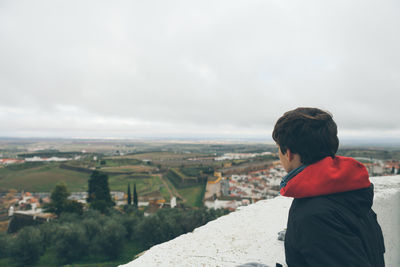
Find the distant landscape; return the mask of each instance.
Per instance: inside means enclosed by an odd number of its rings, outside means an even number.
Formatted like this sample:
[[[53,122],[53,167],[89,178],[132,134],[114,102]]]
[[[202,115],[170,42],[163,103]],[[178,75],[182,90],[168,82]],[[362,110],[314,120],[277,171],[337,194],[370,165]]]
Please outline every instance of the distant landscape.
[[[234,210],[239,206],[253,203],[259,200],[277,196],[279,189],[279,181],[285,173],[279,163],[276,146],[270,143],[254,142],[180,141],[85,140],[52,139],[0,139],[0,210],[0,223],[1,231],[10,233],[0,237],[0,250],[12,249],[0,259],[0,264],[17,265],[22,263],[11,259],[17,249],[7,248],[5,241],[10,239],[17,244],[18,237],[10,238],[25,227],[38,224],[28,217],[42,218],[40,237],[47,231],[45,219],[62,228],[65,223],[66,210],[49,217],[49,212],[45,207],[52,204],[55,188],[66,188],[70,201],[77,201],[79,217],[66,220],[72,223],[88,220],[98,216],[88,213],[95,204],[87,203],[88,193],[88,183],[96,171],[106,177],[112,199],[113,210],[118,213],[109,219],[120,218],[117,224],[123,225],[120,249],[109,257],[98,257],[99,248],[84,256],[68,258],[50,244],[38,252],[41,256],[34,261],[39,266],[48,265],[79,264],[75,266],[113,266],[129,261],[136,255],[150,246],[173,238],[173,236],[157,239],[151,238],[149,233],[154,231],[146,228],[141,218],[162,218],[160,224],[164,220],[183,220],[188,212],[194,212],[203,218],[189,224],[185,229],[165,230],[179,235],[210,220]],[[399,173],[400,148],[395,146],[346,146],[340,147],[338,155],[354,157],[366,165],[371,175],[391,175]],[[125,225],[128,220],[137,221],[137,227],[130,231],[129,224]],[[134,188],[137,199],[136,207],[132,204],[131,193]],[[100,208],[106,217],[114,212]],[[216,213],[209,214],[209,208],[221,210]],[[14,213],[10,215],[11,206]]]
[[[235,165],[244,165],[250,162],[277,160],[275,146],[268,144],[217,144],[175,143],[153,142],[134,142],[95,140],[52,140],[54,141],[21,139],[22,140],[0,140],[0,158],[22,159],[36,157],[48,158],[52,157],[67,158],[71,160],[60,162],[27,162],[20,164],[0,165],[0,190],[5,191],[11,189],[38,192],[49,192],[59,181],[64,181],[71,191],[87,191],[87,180],[90,175],[90,170],[97,169],[109,174],[110,180],[110,187],[112,191],[125,191],[127,183],[136,183],[139,192],[144,194],[160,190],[164,197],[169,200],[170,195],[158,174],[166,175],[171,170],[180,170],[184,173],[196,176],[208,168],[207,176],[222,168],[227,162],[231,162]],[[371,160],[400,160],[400,147],[360,147],[346,146],[340,148],[338,154],[345,156],[358,157],[367,162]],[[258,153],[268,151],[273,153],[269,159],[259,158],[247,160],[229,160],[216,162],[212,158],[228,153]],[[168,184],[174,190],[181,190],[176,188],[168,180]],[[196,187],[201,186],[197,182],[192,185]]]

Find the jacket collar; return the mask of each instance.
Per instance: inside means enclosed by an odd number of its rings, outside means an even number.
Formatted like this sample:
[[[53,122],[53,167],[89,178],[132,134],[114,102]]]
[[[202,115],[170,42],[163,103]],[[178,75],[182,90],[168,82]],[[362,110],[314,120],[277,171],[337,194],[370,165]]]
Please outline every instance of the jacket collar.
[[[280,184],[280,189],[281,189],[286,186],[289,181],[302,171],[308,166],[306,165],[302,165],[296,168],[291,171],[284,177],[283,178]]]
[[[307,166],[301,166],[299,172],[298,168],[289,173],[283,180],[281,184],[282,186],[280,190],[281,195],[296,198],[301,198],[332,194],[350,191],[369,187],[371,185],[367,171],[364,165],[352,158],[339,156],[327,157],[317,162]]]

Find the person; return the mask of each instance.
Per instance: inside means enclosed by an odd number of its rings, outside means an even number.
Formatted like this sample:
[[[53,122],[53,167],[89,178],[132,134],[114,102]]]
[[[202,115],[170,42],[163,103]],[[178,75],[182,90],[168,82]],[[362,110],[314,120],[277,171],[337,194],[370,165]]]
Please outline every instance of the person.
[[[377,216],[371,208],[373,201],[373,185],[370,181],[367,170],[361,163],[350,157],[337,156],[339,141],[337,135],[337,126],[331,114],[318,108],[298,108],[287,112],[277,120],[272,136],[278,147],[279,156],[281,163],[288,174],[281,180],[280,191],[281,195],[294,198],[290,207],[284,244],[287,266],[336,266],[384,266],[384,254],[385,250],[382,232],[377,220]]]

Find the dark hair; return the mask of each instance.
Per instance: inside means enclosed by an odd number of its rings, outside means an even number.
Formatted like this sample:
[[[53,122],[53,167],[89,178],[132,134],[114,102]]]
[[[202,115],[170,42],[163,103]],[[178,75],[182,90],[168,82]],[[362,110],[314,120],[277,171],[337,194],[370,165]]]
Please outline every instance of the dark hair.
[[[280,117],[275,125],[272,135],[273,139],[279,146],[283,154],[285,154],[288,148],[292,153],[300,154],[302,164],[312,164],[328,156],[334,157],[338,149],[339,143],[337,135],[337,126],[333,119],[331,114],[317,108],[301,107],[287,112],[281,117]]]

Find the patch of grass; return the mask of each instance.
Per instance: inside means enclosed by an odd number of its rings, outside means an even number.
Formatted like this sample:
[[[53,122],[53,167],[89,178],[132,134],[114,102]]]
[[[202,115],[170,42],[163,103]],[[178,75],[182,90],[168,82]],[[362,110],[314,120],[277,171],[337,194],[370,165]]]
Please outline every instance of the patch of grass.
[[[52,163],[33,168],[21,170],[8,170],[5,168],[0,169],[0,187],[6,189],[12,189],[39,192],[47,192],[52,190],[57,183],[64,181],[67,185],[70,191],[87,191],[87,182],[90,175],[88,174],[59,168],[57,164]]]
[[[155,169],[155,167],[148,166],[144,165],[123,165],[125,166],[113,167],[103,167],[102,166],[101,171],[108,172],[145,172],[154,171]]]
[[[6,169],[16,171],[20,170],[33,168],[41,166],[45,164],[44,162],[24,162],[26,163],[18,164],[12,164],[5,167]]]
[[[157,161],[164,160],[162,161],[169,160],[176,160],[189,158],[199,156],[204,156],[204,154],[199,154],[195,153],[189,154],[184,153],[164,152],[149,152],[147,153],[138,153],[136,154],[123,156],[123,158],[131,158],[143,160]]]
[[[15,170],[10,170],[6,168],[0,168],[0,188],[21,190],[35,192],[49,192],[61,181],[65,181],[70,192],[77,191],[87,191],[88,180],[91,174],[72,170],[62,169],[58,167],[60,165],[51,163],[29,169]],[[137,185],[137,190],[146,193],[159,190],[163,183],[155,176],[147,176],[147,174],[141,173],[135,173],[133,174],[109,175],[109,183],[111,191],[126,191],[128,183]]]
[[[171,181],[164,176],[163,179],[168,185],[171,190],[173,194],[173,195],[177,196],[179,192],[178,191],[176,187],[171,183]]]
[[[186,179],[188,177],[182,173],[179,169],[175,168],[171,168],[170,171],[171,171],[176,175],[182,180]]]
[[[171,198],[170,193],[163,182],[162,182],[160,177],[158,176],[154,177],[157,179],[160,184],[160,190],[159,190],[161,195],[162,195],[167,202],[169,202]],[[172,190],[171,187],[170,189]]]
[[[177,188],[187,188],[194,187],[200,185],[201,182],[199,181],[197,177],[188,177],[181,173],[178,169],[174,168],[171,168],[165,175],[164,177],[169,179],[168,180]]]
[[[167,202],[169,202],[171,198],[169,192],[165,187],[163,184],[160,188],[160,193],[166,201]]]
[[[60,180],[65,182],[70,192],[83,191],[87,191],[88,181],[91,174],[77,171],[59,168],[59,163],[46,163],[46,164],[27,169],[12,170],[5,168],[0,168],[0,188],[21,190],[33,192],[50,192]],[[119,191],[126,192],[128,183],[132,185],[136,184],[138,195],[142,195],[153,192],[159,191],[162,196],[168,201],[170,200],[170,192],[158,175],[149,176],[145,173],[135,173],[130,174],[109,175],[109,183],[111,191]],[[168,179],[164,179],[175,196],[178,191]],[[193,200],[193,196],[188,198],[190,207],[194,205],[198,206],[199,201]],[[197,192],[196,187],[190,187],[184,192],[189,191]],[[135,165],[137,166],[123,166],[126,167],[140,168],[145,166]]]
[[[199,176],[204,173],[205,174],[211,175],[214,173],[214,169],[210,166],[190,166],[186,167],[180,168],[181,173],[182,173],[186,176],[191,177],[195,177]]]
[[[116,157],[107,157],[102,159],[105,163],[106,164],[101,166],[108,167],[117,167],[129,165],[137,165],[142,164],[142,161],[137,159],[130,158]]]
[[[146,193],[159,190],[162,184],[162,183],[157,177],[153,176],[149,178],[134,178],[128,175],[109,175],[109,181],[110,189],[113,191],[121,191],[126,192],[128,183],[132,185],[136,183],[137,191],[142,193]]]
[[[190,187],[182,189],[178,189],[179,192],[183,198],[187,200],[188,201],[184,204],[186,205],[194,207],[201,207],[203,204],[202,200],[204,195],[205,187],[205,185],[200,185],[198,186]]]

